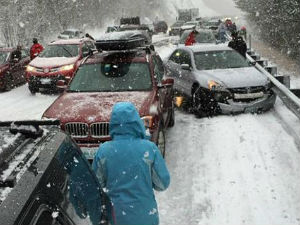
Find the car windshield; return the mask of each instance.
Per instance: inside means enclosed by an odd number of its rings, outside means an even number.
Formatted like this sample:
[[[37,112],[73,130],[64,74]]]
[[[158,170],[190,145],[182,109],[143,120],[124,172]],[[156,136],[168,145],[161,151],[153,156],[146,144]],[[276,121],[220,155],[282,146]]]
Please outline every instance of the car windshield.
[[[79,45],[75,44],[67,44],[65,45],[48,45],[45,49],[40,55],[40,57],[46,58],[55,57],[75,57],[79,55]]]
[[[2,63],[6,62],[9,54],[8,52],[0,52],[0,63]]]
[[[144,63],[103,63],[99,64],[86,64],[80,67],[72,81],[69,87],[69,92],[99,92],[134,91],[138,91],[151,90],[152,86],[152,82],[148,64]]]
[[[215,43],[216,41],[215,37],[212,32],[199,32],[198,34],[197,32],[195,39],[196,43]],[[179,42],[180,44],[184,44],[187,38],[190,33],[191,32],[184,32],[181,37]]]
[[[74,33],[76,32],[67,30],[65,31],[64,31],[60,34],[64,35],[68,35],[69,36],[74,35]]]
[[[202,52],[198,52],[194,53],[195,62],[197,70],[206,70],[221,69],[236,68],[249,67],[249,64],[247,60],[241,55],[235,51],[231,50],[227,50],[223,51],[216,51]]]
[[[176,27],[181,26],[185,23],[183,22],[177,22],[173,24],[172,27]]]

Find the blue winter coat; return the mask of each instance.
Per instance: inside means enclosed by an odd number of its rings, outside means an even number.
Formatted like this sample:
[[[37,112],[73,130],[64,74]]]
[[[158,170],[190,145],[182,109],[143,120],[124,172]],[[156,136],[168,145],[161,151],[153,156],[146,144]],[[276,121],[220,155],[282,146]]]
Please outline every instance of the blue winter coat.
[[[161,155],[159,150],[155,144],[144,138],[146,138],[144,125],[136,109],[132,103],[126,102],[121,102],[114,105],[111,116],[110,125],[110,134],[112,140],[101,145],[94,159],[92,166],[100,182],[107,192],[112,204],[111,223],[118,225],[155,225],[159,224],[158,210],[153,189],[160,191],[164,190],[169,186],[170,180],[170,176],[164,160]]]

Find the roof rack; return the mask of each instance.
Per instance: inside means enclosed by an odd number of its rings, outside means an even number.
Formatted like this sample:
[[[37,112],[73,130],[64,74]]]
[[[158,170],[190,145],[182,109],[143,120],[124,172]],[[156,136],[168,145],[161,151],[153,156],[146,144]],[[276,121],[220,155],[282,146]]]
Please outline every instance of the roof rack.
[[[127,50],[145,46],[145,38],[141,32],[137,31],[123,31],[119,32],[107,33],[102,36],[96,40],[96,46],[98,50],[112,51],[113,50]]]
[[[39,126],[56,126],[60,125],[60,120],[46,120],[44,121],[12,121],[0,122],[0,131],[3,132],[2,135],[10,140],[9,143],[1,143],[2,150],[0,154],[0,188],[10,187],[11,188],[15,186],[17,178],[19,172],[30,160],[33,156],[36,150],[35,147],[25,147],[39,141],[44,138],[44,130]],[[16,158],[22,156],[22,159],[16,162]],[[13,161],[15,165],[11,169],[11,165]],[[2,141],[7,139],[3,138]]]

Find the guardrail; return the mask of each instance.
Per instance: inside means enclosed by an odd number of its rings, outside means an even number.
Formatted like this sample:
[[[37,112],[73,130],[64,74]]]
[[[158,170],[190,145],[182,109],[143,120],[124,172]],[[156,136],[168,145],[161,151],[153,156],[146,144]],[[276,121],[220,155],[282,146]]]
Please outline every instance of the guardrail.
[[[267,66],[268,64],[266,59],[261,59],[258,54],[257,54],[251,49],[250,49],[247,54],[247,58],[251,61],[255,61],[257,62],[255,66],[258,70],[270,79],[270,80],[274,85],[273,90],[281,99],[286,106],[300,119],[300,98],[295,95],[296,94],[298,95],[300,91],[299,89],[294,90],[290,90],[289,87],[289,83],[288,81],[287,85],[282,84],[284,83],[284,77],[280,76],[278,76],[282,79],[282,83],[276,78],[275,73],[277,73],[277,68],[273,68],[269,67],[269,69]],[[272,74],[272,69],[274,69],[274,70]],[[267,67],[269,70],[270,71],[267,71]]]

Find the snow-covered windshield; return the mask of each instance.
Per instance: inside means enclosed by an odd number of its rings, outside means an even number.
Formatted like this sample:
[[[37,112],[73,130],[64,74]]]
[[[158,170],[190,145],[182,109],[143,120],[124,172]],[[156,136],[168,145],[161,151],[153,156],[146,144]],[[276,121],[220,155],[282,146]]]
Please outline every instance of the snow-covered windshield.
[[[199,31],[201,32],[197,33],[195,39],[196,43],[215,43],[216,41],[216,39],[212,32],[205,32]],[[191,32],[184,32],[181,37],[179,42],[180,44],[184,44],[187,38],[190,33]]]
[[[227,51],[218,51],[198,52],[194,53],[195,62],[197,70],[206,70],[221,69],[236,68],[249,67],[249,64],[247,60],[237,52],[229,50],[225,50]]]
[[[40,55],[40,57],[46,58],[55,57],[75,57],[79,55],[79,45],[75,44],[67,44],[65,45],[48,45],[45,49]]]
[[[1,64],[7,61],[7,60],[9,53],[7,52],[0,52],[0,62]]]
[[[150,90],[152,87],[152,82],[148,64],[144,63],[119,63],[115,64],[111,63],[102,63],[100,64],[88,64],[81,66],[70,84],[69,91],[80,92],[104,92],[127,91],[139,91]]]

